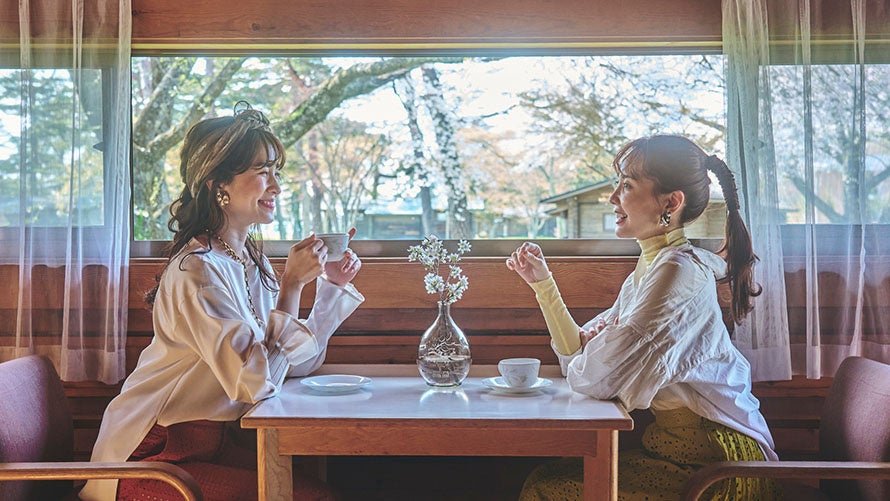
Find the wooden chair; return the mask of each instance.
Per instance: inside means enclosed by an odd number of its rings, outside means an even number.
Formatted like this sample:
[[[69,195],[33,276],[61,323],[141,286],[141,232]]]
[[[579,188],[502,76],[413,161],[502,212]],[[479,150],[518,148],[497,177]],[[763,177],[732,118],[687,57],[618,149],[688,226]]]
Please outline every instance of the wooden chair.
[[[77,499],[73,480],[147,478],[168,482],[188,501],[202,501],[203,497],[200,488],[191,475],[177,466],[169,463],[135,462],[105,463],[73,462],[73,423],[62,383],[51,361],[43,356],[34,355],[0,363],[0,499],[5,501]]]
[[[786,500],[843,500],[890,501],[890,365],[859,357],[849,357],[842,362],[825,399],[819,431],[820,447],[818,461],[750,461],[724,462],[708,465],[694,474],[688,482],[682,499],[686,501],[697,500],[710,485],[722,479],[735,478],[820,479],[820,489],[794,482],[782,482]]]

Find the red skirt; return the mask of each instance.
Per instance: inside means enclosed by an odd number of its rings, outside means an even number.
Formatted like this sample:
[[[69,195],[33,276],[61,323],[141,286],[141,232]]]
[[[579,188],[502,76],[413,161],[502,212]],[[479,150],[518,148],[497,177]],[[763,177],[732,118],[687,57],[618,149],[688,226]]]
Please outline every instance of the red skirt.
[[[249,501],[258,499],[257,460],[255,435],[241,430],[237,423],[206,421],[193,421],[165,427],[156,424],[130,457],[129,461],[160,461],[176,464],[191,474],[200,486],[206,501]],[[117,500],[181,501],[181,497],[171,485],[156,480],[126,480],[119,481]],[[294,500],[337,500],[334,491],[323,481],[294,473]]]

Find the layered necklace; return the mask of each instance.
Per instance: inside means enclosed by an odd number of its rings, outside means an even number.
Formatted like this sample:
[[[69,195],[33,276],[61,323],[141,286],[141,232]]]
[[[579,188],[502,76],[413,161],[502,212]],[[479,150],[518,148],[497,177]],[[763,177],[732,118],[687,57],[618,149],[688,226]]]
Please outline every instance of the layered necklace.
[[[247,259],[236,253],[234,249],[225,241],[217,235],[214,235],[215,239],[224,247],[226,254],[241,265],[243,270],[245,286],[250,309],[253,316],[260,327],[261,328],[265,328],[265,322],[259,317],[255,308],[252,296],[247,266]]]

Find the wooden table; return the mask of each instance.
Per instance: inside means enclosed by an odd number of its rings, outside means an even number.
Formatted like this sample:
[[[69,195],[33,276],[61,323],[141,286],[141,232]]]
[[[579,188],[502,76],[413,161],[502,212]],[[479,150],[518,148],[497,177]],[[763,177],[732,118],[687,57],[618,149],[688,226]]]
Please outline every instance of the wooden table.
[[[575,456],[584,458],[584,500],[617,500],[617,468],[618,430],[631,430],[634,423],[622,406],[610,401],[599,401],[571,391],[556,368],[544,368],[541,375],[554,381],[552,386],[532,394],[510,395],[492,391],[481,383],[483,378],[496,375],[496,367],[475,367],[463,384],[456,388],[437,389],[426,385],[414,366],[355,366],[326,366],[323,372],[370,376],[373,382],[357,392],[339,395],[320,394],[302,385],[299,379],[287,380],[279,396],[259,402],[241,420],[242,427],[257,430],[258,448],[259,500],[266,501],[292,500],[291,456],[363,455],[448,456]]]

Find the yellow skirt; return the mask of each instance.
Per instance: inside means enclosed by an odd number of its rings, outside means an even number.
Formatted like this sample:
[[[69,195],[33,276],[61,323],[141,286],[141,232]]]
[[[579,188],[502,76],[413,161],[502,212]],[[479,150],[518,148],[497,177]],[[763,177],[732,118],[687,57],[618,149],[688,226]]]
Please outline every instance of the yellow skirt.
[[[678,500],[688,478],[704,465],[714,462],[732,460],[765,460],[764,456],[758,444],[751,438],[739,432],[701,417],[684,408],[667,411],[653,411],[656,421],[647,427],[643,436],[643,449],[620,452],[618,469],[619,501],[648,500]],[[557,500],[565,501],[582,499],[583,481],[583,467],[581,458],[566,458],[538,466],[525,481],[519,501]],[[701,499],[715,501],[744,500],[768,501],[781,499],[781,492],[773,481],[758,479],[727,479],[712,486]]]

